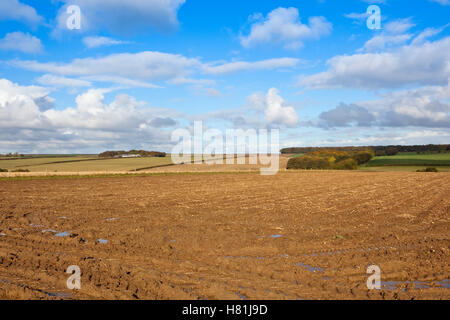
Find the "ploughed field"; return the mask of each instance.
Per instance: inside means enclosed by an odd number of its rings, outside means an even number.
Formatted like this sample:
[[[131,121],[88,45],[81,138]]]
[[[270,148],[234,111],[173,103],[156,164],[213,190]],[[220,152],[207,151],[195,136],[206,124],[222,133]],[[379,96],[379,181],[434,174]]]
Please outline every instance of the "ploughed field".
[[[450,299],[450,173],[300,172],[283,172],[273,176],[263,176],[253,173],[188,174],[138,177],[17,180],[0,180],[0,299],[9,299],[421,299]],[[367,290],[368,265],[378,265],[381,269],[382,290]],[[70,275],[65,272],[70,265],[79,265],[81,272],[81,290],[68,290],[65,283]]]

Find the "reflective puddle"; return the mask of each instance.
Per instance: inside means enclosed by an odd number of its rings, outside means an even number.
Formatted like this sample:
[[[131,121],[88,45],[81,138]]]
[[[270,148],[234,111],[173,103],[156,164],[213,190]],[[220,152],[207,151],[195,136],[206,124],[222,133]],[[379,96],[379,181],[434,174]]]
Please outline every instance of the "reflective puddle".
[[[42,233],[50,232],[54,233],[58,233],[58,231],[51,229],[46,229],[42,230]]]
[[[54,235],[57,237],[66,237],[70,235],[70,232],[61,232]]]
[[[448,279],[443,279],[445,280],[437,281],[416,281],[418,280],[412,281],[381,281],[381,289],[384,290],[396,290],[400,287],[404,285],[413,285],[414,289],[418,290],[419,289],[428,289],[433,287],[450,289],[450,280]],[[405,291],[405,288],[403,288],[402,291]]]

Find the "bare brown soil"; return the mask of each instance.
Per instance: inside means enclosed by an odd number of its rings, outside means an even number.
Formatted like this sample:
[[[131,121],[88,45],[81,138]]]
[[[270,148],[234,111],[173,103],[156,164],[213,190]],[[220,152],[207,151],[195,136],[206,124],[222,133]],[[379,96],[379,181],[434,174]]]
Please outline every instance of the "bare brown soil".
[[[0,299],[306,299],[449,299],[450,259],[450,173],[290,172],[271,176],[252,174],[193,174],[164,176],[0,181]],[[381,267],[383,290],[368,290],[366,268],[374,264]],[[78,265],[82,270],[81,290],[70,291],[66,287],[68,265]],[[67,232],[68,236],[58,237],[56,232]],[[105,239],[108,243],[99,243],[97,239]]]

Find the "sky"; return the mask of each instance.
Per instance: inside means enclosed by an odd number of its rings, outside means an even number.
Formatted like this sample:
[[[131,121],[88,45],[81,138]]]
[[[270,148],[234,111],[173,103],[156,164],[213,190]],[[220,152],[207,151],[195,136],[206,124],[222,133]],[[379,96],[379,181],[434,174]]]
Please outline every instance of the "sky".
[[[108,150],[138,149],[170,151],[174,144],[170,135],[178,128],[192,129],[194,121],[203,121],[203,128],[219,129],[280,129],[280,147],[307,146],[332,146],[448,144],[450,139],[450,0],[308,0],[298,1],[186,0],[0,0],[0,153],[96,153]],[[370,5],[379,7],[380,25],[375,25],[377,11],[367,12]]]

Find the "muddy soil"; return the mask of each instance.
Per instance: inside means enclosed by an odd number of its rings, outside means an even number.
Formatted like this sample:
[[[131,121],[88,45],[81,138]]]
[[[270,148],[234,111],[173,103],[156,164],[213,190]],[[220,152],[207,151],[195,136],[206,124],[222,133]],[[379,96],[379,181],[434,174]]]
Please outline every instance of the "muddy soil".
[[[189,174],[164,176],[0,181],[0,299],[450,299],[450,173],[290,172],[272,176],[262,176],[258,174]],[[382,290],[368,290],[366,270],[372,264],[381,268]],[[79,265],[81,273],[81,290],[69,290],[65,284],[69,276],[65,270],[71,265]]]

